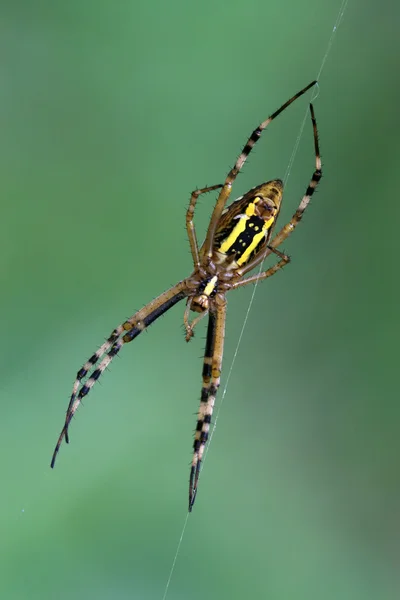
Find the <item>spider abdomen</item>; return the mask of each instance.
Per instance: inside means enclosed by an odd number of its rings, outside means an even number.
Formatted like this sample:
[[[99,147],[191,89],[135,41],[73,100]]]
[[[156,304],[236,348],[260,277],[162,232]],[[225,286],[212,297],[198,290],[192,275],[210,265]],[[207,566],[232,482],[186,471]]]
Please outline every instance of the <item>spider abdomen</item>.
[[[240,216],[236,222],[231,222],[230,226],[221,231],[221,241],[219,247],[216,249],[219,254],[230,256],[235,254],[236,263],[241,264],[240,259],[247,262],[246,256],[251,257],[263,246],[265,241],[264,222],[262,218],[255,216],[250,217]]]
[[[274,180],[254,188],[230,205],[221,217],[216,231],[213,248],[219,264],[226,262],[231,265],[231,269],[243,266],[264,249],[270,237],[273,226],[278,215],[282,197],[283,183],[279,180]]]

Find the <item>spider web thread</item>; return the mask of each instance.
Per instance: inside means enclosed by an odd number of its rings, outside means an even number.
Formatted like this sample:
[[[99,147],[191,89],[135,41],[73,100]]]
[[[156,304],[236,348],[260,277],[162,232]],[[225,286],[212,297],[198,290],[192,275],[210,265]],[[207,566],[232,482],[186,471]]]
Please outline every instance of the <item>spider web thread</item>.
[[[258,278],[253,287],[252,292],[234,352],[218,406],[215,412],[215,419],[207,445],[202,463],[201,475],[203,474],[205,463],[217,425],[218,419],[227,390],[248,320],[252,307],[259,282]],[[335,36],[345,14],[349,0],[342,0],[327,46],[320,65],[316,79],[319,82],[320,78],[333,44]],[[308,108],[307,106],[302,120],[285,173],[283,181],[286,186],[288,182],[304,129],[308,113]],[[167,581],[162,600],[166,599],[171,581],[186,529],[190,512],[187,511],[176,550]],[[311,103],[319,96],[319,83],[318,82],[312,93]],[[263,270],[264,259],[260,265],[258,272],[258,277]]]
[[[227,392],[229,382],[239,350],[244,333],[258,286],[259,280],[257,279],[253,287],[253,289],[246,312],[241,330],[238,339],[226,380],[215,416],[214,423],[208,443],[206,447],[202,468],[202,472],[204,469],[204,463],[211,445],[212,438],[217,426],[217,422],[224,398]],[[335,35],[344,15],[349,0],[343,0],[328,42],[326,51],[323,57],[316,79],[319,82],[320,77],[331,49]],[[307,105],[299,130],[284,176],[284,180],[285,187],[288,182],[304,129],[309,110]],[[317,83],[312,94],[311,103],[319,96],[319,83]],[[258,277],[263,270],[264,259],[258,270]]]

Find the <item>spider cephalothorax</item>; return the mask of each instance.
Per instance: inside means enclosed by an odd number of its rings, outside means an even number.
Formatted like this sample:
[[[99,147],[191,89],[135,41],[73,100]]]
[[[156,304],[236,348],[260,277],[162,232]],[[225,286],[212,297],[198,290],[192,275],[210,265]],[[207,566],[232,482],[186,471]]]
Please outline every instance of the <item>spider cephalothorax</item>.
[[[209,310],[218,292],[224,294],[231,289],[233,281],[239,268],[246,265],[254,257],[266,249],[275,222],[278,215],[282,197],[283,185],[282,180],[273,180],[252,189],[246,194],[235,201],[227,208],[222,213],[215,232],[211,256],[205,252],[205,245],[200,249],[199,254],[200,265],[189,279],[195,290],[192,295],[188,298],[185,316],[186,340],[189,341],[193,335],[193,329],[198,322]],[[188,315],[190,310],[201,314],[189,324]]]
[[[312,104],[310,108],[314,135],[315,169],[305,194],[291,220],[272,238],[272,233],[279,215],[282,200],[283,184],[281,180],[276,179],[255,187],[226,207],[233,183],[252,149],[260,137],[262,132],[282,111],[314,85],[314,81],[290,99],[254,130],[223,184],[197,190],[192,193],[186,216],[186,225],[194,266],[193,273],[151,302],[114,330],[106,341],[89,359],[77,374],[63,427],[53,454],[51,465],[53,468],[63,438],[68,443],[68,429],[72,418],[81,402],[122,347],[136,337],[160,316],[182,299],[187,298],[184,320],[187,342],[193,337],[195,325],[208,314],[208,325],[203,370],[203,381],[195,435],[189,485],[189,512],[195,501],[202,459],[209,432],[216,395],[220,383],[226,315],[226,292],[270,277],[289,262],[289,257],[277,249],[298,224],[321,177],[321,161],[319,153],[317,128]],[[199,251],[193,219],[197,199],[201,194],[220,189],[204,242]],[[278,257],[278,262],[263,272],[245,277],[271,253]],[[188,320],[191,312],[198,314],[192,321]]]

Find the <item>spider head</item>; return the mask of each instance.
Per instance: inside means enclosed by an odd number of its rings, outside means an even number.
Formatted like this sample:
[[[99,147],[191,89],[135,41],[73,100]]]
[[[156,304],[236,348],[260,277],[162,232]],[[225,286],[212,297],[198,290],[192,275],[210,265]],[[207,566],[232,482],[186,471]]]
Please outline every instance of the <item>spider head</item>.
[[[197,294],[192,298],[191,305],[191,310],[195,312],[203,313],[209,310],[210,298],[214,296],[217,290],[218,277],[215,275],[212,277],[204,280],[200,285],[197,291]]]
[[[214,297],[217,291],[218,277],[215,275],[211,277],[207,277],[202,280],[195,291],[188,299],[184,317],[184,323],[186,331],[186,341],[188,342],[194,335],[194,329],[197,323],[208,313],[210,306],[210,298]],[[189,315],[190,311],[199,313],[197,317],[191,322],[189,322]]]

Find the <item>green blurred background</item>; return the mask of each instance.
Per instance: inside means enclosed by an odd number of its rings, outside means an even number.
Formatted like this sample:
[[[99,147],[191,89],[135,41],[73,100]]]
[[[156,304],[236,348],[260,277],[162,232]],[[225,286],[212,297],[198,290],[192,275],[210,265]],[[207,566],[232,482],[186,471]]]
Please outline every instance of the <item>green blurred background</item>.
[[[74,0],[66,2],[1,2],[0,116],[2,179],[0,274],[2,333],[0,438],[2,451],[0,511],[1,524],[0,597],[9,600],[86,599],[161,599],[186,514],[189,463],[200,390],[205,323],[199,325],[196,338],[186,347],[182,329],[183,303],[122,352],[72,422],[70,447],[63,446],[54,472],[48,466],[63,420],[76,371],[117,324],[192,269],[183,221],[191,189],[221,182],[253,127],[317,75],[341,2],[295,1],[110,2]],[[398,4],[350,0],[322,73],[316,107],[325,176],[303,224],[284,246],[294,262],[283,272],[258,287],[206,461],[196,504],[185,531],[167,599],[397,599],[400,595],[399,553],[400,517],[398,356],[398,181],[399,147]],[[303,98],[270,127],[236,184],[236,196],[262,181],[283,176],[310,98]],[[293,213],[313,171],[312,131],[308,119],[286,190],[282,221]],[[253,288],[230,294],[223,383],[229,371]],[[215,198],[203,197],[196,220],[201,238]]]

